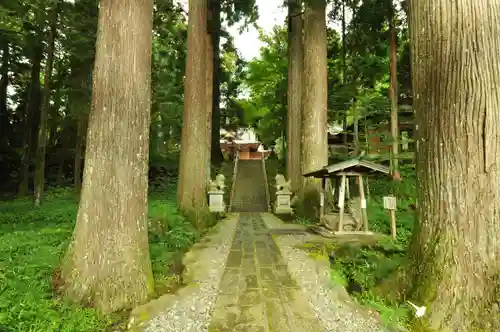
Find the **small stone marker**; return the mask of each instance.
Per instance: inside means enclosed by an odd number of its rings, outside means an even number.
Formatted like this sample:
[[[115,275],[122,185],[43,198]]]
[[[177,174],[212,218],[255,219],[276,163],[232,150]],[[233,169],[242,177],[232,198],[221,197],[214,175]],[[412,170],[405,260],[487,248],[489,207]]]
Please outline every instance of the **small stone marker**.
[[[226,208],[223,197],[224,193],[225,185],[224,183],[225,179],[224,175],[218,174],[216,177],[215,181],[210,181],[208,194],[209,196],[209,210],[212,212],[225,212]]]
[[[395,213],[397,204],[396,197],[392,196],[385,196],[384,198],[383,196],[383,201],[384,209],[385,209],[389,210],[391,229],[391,234],[393,239],[395,240],[396,238],[396,217]]]
[[[275,178],[277,191],[276,194],[276,201],[274,209],[274,213],[279,214],[292,214],[293,210],[291,207],[291,197],[292,193],[290,189],[291,181],[286,181],[285,177],[281,174],[277,174]]]

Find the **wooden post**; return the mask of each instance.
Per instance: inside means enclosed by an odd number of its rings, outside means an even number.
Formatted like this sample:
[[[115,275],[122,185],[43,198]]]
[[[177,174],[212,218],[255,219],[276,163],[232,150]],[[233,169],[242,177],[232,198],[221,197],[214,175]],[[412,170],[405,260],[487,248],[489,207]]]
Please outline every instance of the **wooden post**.
[[[396,232],[396,217],[395,213],[396,209],[396,198],[393,196],[385,196],[383,199],[384,210],[385,209],[389,210],[390,221],[392,238],[395,240],[397,235]]]
[[[343,231],[343,226],[344,210],[345,196],[346,178],[347,178],[345,174],[344,173],[341,177],[341,181],[339,191],[339,204],[338,202],[339,210],[339,217],[338,230],[339,232]]]
[[[335,207],[335,196],[336,188],[334,184],[332,184],[332,179],[330,178],[328,178],[327,188],[329,188],[331,195],[331,199],[332,205],[330,206]]]
[[[320,221],[325,214],[325,202],[326,184],[326,178],[322,178],[322,189],[320,195]]]
[[[391,227],[391,233],[393,240],[396,240],[397,235],[396,222],[396,217],[395,210],[389,210]]]
[[[369,180],[367,176],[365,180],[366,186],[366,194],[368,201],[370,198],[370,193]]]
[[[346,192],[345,196],[347,197],[347,200],[350,200],[350,191],[349,178],[350,177],[346,176],[346,185],[345,194]]]
[[[363,176],[360,174],[358,177],[359,195],[360,195],[362,218],[364,226],[364,230],[367,231],[369,230],[367,213],[367,209],[365,196],[363,180]]]

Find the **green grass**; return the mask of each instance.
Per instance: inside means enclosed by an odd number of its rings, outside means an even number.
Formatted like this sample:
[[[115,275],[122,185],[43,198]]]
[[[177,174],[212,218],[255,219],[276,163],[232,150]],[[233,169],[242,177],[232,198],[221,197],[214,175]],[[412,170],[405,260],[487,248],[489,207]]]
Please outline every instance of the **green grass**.
[[[31,200],[21,199],[0,203],[0,331],[38,331],[42,332],[59,331],[63,332],[104,331],[121,319],[120,315],[103,315],[98,310],[79,307],[54,297],[51,288],[51,276],[67,246],[71,237],[77,212],[77,197],[69,190],[53,190],[48,194],[43,206],[38,209],[33,208]],[[173,262],[179,259],[200,236],[199,232],[182,216],[178,212],[174,202],[175,193],[170,186],[163,195],[155,194],[150,197],[149,208],[149,217],[153,226],[150,232],[150,252],[157,289],[167,291],[171,280]]]

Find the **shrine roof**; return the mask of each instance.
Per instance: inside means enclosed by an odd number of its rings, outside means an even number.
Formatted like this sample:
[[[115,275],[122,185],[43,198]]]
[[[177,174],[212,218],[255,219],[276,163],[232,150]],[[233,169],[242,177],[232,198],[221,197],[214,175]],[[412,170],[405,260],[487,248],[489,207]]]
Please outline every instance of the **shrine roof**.
[[[304,177],[324,178],[337,175],[337,173],[345,172],[349,172],[362,174],[366,174],[378,172],[385,174],[389,174],[390,170],[389,167],[366,160],[358,158],[354,158],[326,166],[317,170],[303,174]]]

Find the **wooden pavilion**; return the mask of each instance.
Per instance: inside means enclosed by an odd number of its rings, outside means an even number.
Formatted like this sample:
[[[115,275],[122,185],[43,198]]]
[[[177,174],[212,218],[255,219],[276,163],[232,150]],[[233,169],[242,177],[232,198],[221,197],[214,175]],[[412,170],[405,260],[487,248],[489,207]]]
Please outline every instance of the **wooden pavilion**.
[[[389,167],[358,158],[354,158],[334,164],[326,166],[320,169],[304,174],[303,177],[312,177],[322,179],[322,189],[320,201],[320,224],[314,231],[326,236],[333,236],[337,234],[374,234],[369,231],[368,218],[366,208],[365,185],[363,177],[375,173],[390,174]],[[356,218],[351,214],[345,214],[346,200],[346,192],[349,197],[349,178],[355,178],[357,183],[359,198],[356,198],[359,208],[357,212],[358,217]],[[339,208],[338,213],[329,210],[330,206],[334,208],[336,202]],[[351,229],[347,230],[345,229],[349,225]],[[332,183],[333,178],[337,181]],[[335,194],[338,189],[338,195]]]

